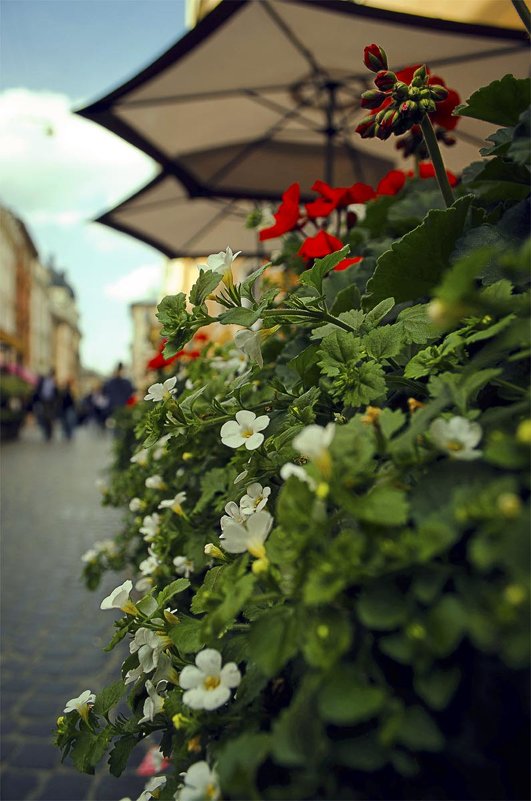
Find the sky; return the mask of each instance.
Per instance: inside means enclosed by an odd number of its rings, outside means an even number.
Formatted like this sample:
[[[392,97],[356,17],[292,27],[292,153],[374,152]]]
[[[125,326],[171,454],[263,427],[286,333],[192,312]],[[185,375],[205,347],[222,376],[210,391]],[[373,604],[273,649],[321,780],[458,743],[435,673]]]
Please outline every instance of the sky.
[[[81,354],[83,366],[108,374],[119,360],[130,362],[131,323],[129,309],[130,302],[157,298],[164,261],[162,254],[137,240],[90,221],[128,196],[157,174],[158,168],[150,158],[98,125],[73,114],[72,110],[98,99],[149,64],[185,33],[185,0],[0,0],[0,202],[24,222],[44,263],[53,257],[57,268],[64,269],[78,299],[82,335]]]

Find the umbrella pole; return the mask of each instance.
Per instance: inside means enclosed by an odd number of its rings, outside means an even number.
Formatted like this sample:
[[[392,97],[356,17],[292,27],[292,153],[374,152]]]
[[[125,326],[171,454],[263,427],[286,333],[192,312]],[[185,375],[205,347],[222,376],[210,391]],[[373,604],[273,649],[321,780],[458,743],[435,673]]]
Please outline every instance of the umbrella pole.
[[[324,85],[328,95],[328,101],[326,109],[326,126],[324,130],[326,137],[325,162],[325,182],[330,185],[333,185],[334,177],[334,158],[335,138],[338,132],[335,122],[336,100],[336,92],[339,86],[338,82],[329,81]]]

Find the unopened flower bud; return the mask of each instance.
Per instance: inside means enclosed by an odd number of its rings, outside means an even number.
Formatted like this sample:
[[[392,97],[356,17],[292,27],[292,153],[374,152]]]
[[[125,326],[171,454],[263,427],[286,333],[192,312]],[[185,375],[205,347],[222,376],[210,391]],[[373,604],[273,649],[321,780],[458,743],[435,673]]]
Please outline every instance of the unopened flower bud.
[[[427,70],[425,65],[422,65],[415,70],[411,83],[411,86],[416,87],[420,87],[425,85],[427,77]]]
[[[380,70],[375,77],[374,82],[377,88],[383,92],[387,92],[391,91],[394,87],[397,81],[397,77],[395,73],[391,71],[387,70]]]
[[[361,107],[363,108],[374,109],[379,107],[386,98],[386,96],[383,92],[375,90],[368,90],[363,92],[361,96]]]
[[[364,48],[364,56],[363,61],[366,67],[373,72],[377,72],[381,70],[386,70],[388,66],[386,52],[378,45],[373,43]]]
[[[217,546],[212,543],[207,543],[204,547],[204,551],[205,555],[220,559],[225,560],[225,556],[221,550]]]
[[[420,99],[419,104],[420,109],[426,113],[431,113],[436,111],[436,105],[434,101],[429,99]]]
[[[167,623],[171,625],[177,625],[180,621],[178,617],[171,610],[167,609],[163,610],[163,615]]]
[[[433,100],[437,102],[444,100],[448,97],[448,91],[445,86],[433,84],[429,86],[430,95]]]
[[[373,115],[363,118],[356,128],[356,132],[361,135],[362,138],[371,138],[375,136],[376,122]]]
[[[395,99],[400,100],[404,100],[408,98],[409,94],[409,86],[405,83],[401,81],[397,81],[393,89],[393,95]]]
[[[399,115],[395,108],[387,111],[384,115],[379,124],[379,128],[377,132],[378,139],[385,140],[393,133],[395,123],[397,122]]]
[[[417,103],[411,100],[407,100],[400,105],[400,110],[401,114],[405,115],[412,116],[416,115],[418,108]]]

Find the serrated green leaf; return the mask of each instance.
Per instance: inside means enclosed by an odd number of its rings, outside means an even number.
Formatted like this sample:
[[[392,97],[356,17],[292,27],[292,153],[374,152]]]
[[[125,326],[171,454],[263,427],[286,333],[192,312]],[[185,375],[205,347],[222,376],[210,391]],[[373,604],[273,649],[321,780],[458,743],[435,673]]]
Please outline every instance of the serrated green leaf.
[[[300,276],[300,284],[307,286],[313,286],[320,294],[322,291],[322,285],[324,277],[342,260],[347,257],[350,247],[347,245],[338,251],[316,260],[312,268],[303,272]]]
[[[398,321],[402,326],[402,338],[405,344],[424,344],[438,335],[427,313],[428,308],[428,304],[420,304],[402,310],[398,316]]]
[[[396,243],[379,258],[373,277],[368,282],[365,303],[371,307],[392,295],[397,303],[410,300],[416,300],[429,294],[450,264],[450,256],[457,240],[462,234],[468,209],[472,199],[471,194],[459,199],[448,209],[431,211],[420,225]]]
[[[345,323],[356,332],[361,328],[366,316],[361,310],[357,309],[351,309],[353,310],[341,312],[338,316],[337,319]],[[317,340],[322,339],[326,336],[337,331],[341,327],[333,323],[327,323],[327,324],[314,328],[310,336],[312,340]]]
[[[222,276],[213,270],[200,270],[198,278],[192,287],[190,291],[189,299],[191,304],[198,306],[202,305],[208,297],[219,284],[222,279]]]
[[[331,313],[336,316],[343,312],[359,309],[361,302],[361,295],[359,289],[355,284],[351,284],[338,292],[331,308]]]
[[[351,333],[338,330],[324,338],[318,351],[320,358],[318,363],[321,368],[322,373],[331,377],[337,376],[341,371],[343,366],[351,362],[356,363],[360,358],[362,351],[361,339]]]
[[[120,680],[105,688],[99,693],[97,694],[94,706],[94,713],[97,715],[103,715],[107,714],[109,710],[117,704],[125,692],[125,686],[122,680]]]
[[[250,328],[260,317],[260,310],[254,310],[241,307],[234,307],[219,315],[219,320],[224,324],[236,324]]]
[[[249,635],[249,651],[251,657],[266,676],[271,677],[278,673],[285,663],[298,652],[298,638],[297,625],[292,609],[285,607],[277,607],[272,609],[253,622]]]
[[[179,578],[163,589],[157,596],[157,605],[160,609],[167,604],[169,600],[179,593],[182,592],[190,586],[190,581],[185,578]]]
[[[364,329],[369,330],[379,325],[382,319],[394,308],[395,302],[394,297],[387,297],[375,306],[365,315],[364,324]]]
[[[94,772],[94,767],[91,763],[90,758],[91,751],[96,739],[95,735],[84,727],[77,736],[73,747],[70,754],[74,765],[79,772],[93,774]]]
[[[295,358],[291,359],[287,366],[296,371],[302,380],[304,388],[317,385],[320,372],[317,363],[317,354],[319,349],[317,345],[310,345],[299,353]]]
[[[206,643],[202,631],[202,621],[193,618],[185,617],[181,617],[179,624],[172,627],[169,631],[170,638],[181,654],[196,653]]]
[[[456,107],[454,114],[460,116],[466,116],[504,126],[515,126],[518,122],[520,114],[528,108],[530,100],[530,84],[529,79],[518,79],[508,74],[500,80],[496,80],[474,92],[466,102]]]
[[[529,195],[530,172],[526,165],[496,157],[490,161],[486,162],[482,170],[478,171],[471,180],[466,180],[467,187],[473,188],[481,197],[483,201],[524,200]]]
[[[397,325],[385,325],[374,329],[363,337],[363,345],[368,355],[376,360],[387,359],[396,356],[400,351],[402,346],[401,331],[401,326]]]
[[[244,281],[240,283],[239,288],[242,295],[252,301],[253,299],[253,290],[257,280],[259,279],[265,270],[271,266],[271,262],[268,262],[261,266],[249,274]]]
[[[116,740],[114,746],[109,755],[109,769],[111,774],[116,777],[120,776],[127,765],[128,760],[131,753],[138,741],[136,736],[131,735],[127,735]]]
[[[191,610],[194,614],[198,614],[204,612],[208,609],[212,594],[216,592],[217,585],[221,578],[221,574],[225,566],[215,566],[206,572],[202,586],[198,590],[191,603]]]
[[[316,713],[314,695],[315,697],[316,678],[312,676],[306,676],[291,705],[280,713],[273,727],[273,755],[277,764],[291,766],[301,765],[307,768],[308,762],[308,754],[312,755],[312,760],[319,760],[326,748],[326,744],[324,740],[324,728]]]

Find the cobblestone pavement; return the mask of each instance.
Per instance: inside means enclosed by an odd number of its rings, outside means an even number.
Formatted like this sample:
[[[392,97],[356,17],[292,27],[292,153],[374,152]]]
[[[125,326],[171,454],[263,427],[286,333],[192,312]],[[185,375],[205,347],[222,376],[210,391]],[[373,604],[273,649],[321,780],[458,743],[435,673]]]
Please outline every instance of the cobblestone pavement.
[[[42,801],[117,801],[127,795],[136,800],[146,781],[129,770],[118,779],[111,776],[105,761],[93,777],[79,774],[71,765],[60,765],[59,752],[52,744],[52,729],[67,700],[88,688],[95,692],[118,678],[123,652],[104,654],[101,649],[110,638],[114,613],[99,611],[100,600],[123,579],[110,573],[96,592],[89,592],[80,581],[81,555],[96,540],[112,536],[120,522],[120,512],[100,506],[100,494],[94,483],[110,459],[110,439],[95,431],[78,430],[72,443],[58,440],[44,443],[35,429],[28,427],[18,442],[2,444],[0,453],[1,481],[1,621],[2,625],[0,691],[1,718],[0,797],[3,801],[38,799]]]

